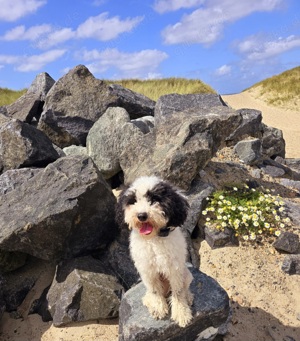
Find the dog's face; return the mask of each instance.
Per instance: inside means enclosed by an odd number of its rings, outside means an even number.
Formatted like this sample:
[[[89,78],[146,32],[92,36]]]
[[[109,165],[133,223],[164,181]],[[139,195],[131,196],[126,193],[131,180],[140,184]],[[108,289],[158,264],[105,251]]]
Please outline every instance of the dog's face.
[[[170,184],[155,177],[140,177],[130,187],[122,192],[119,198],[117,209],[117,219],[120,225],[125,223],[129,228],[138,230],[139,234],[145,238],[151,238],[158,235],[162,229],[179,226],[183,224],[187,216],[188,204],[186,199],[174,188]]]

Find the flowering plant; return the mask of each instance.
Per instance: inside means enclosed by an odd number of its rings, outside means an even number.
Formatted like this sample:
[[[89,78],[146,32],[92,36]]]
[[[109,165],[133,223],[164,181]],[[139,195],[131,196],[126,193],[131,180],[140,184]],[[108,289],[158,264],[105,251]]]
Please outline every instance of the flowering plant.
[[[231,188],[227,188],[224,190],[216,191],[211,197],[207,198],[208,203],[206,209],[202,211],[205,221],[206,226],[215,228],[222,231],[226,228],[230,228],[234,230],[237,237],[241,237],[245,240],[256,240],[258,235],[263,235],[268,236],[272,235],[279,236],[283,229],[291,224],[290,218],[286,216],[285,211],[284,203],[280,197],[272,194],[270,190],[260,190],[246,186],[238,186]]]

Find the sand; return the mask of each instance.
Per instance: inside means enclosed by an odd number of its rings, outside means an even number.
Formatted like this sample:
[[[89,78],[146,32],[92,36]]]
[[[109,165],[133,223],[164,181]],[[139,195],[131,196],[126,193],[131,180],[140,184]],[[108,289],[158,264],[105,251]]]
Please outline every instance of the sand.
[[[228,334],[224,337],[224,341],[300,341],[300,276],[290,276],[282,272],[280,266],[285,255],[277,253],[271,245],[229,247],[213,250],[204,241],[198,245],[201,258],[201,270],[216,279],[227,292],[230,298],[233,313]],[[30,315],[24,314],[24,319],[15,319],[6,312],[0,323],[0,341],[118,341],[118,320],[98,321],[92,321],[88,323],[78,323],[62,328],[56,328],[50,323],[44,323],[38,315]],[[262,111],[263,117],[263,122],[270,126],[282,129],[286,142],[287,158],[300,158],[300,112],[274,108],[267,105],[262,101],[254,97],[253,93],[245,92],[235,95],[221,96],[232,108],[254,108]],[[36,288],[36,296],[44,289]]]

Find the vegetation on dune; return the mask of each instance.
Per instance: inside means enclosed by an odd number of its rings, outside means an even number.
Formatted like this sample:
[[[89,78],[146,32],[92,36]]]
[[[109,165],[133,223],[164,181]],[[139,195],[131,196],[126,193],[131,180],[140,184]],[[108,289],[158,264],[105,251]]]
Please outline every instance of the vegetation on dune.
[[[273,76],[253,85],[250,89],[259,87],[260,91],[260,95],[266,98],[267,103],[271,105],[285,107],[283,106],[289,105],[289,107],[299,108],[300,102],[299,98],[300,90],[300,66],[284,72],[278,75]]]
[[[215,91],[208,85],[204,83],[200,80],[195,79],[175,78],[164,78],[160,79],[143,80],[135,79],[128,79],[112,81],[105,81],[108,83],[115,83],[138,93],[140,93],[156,101],[160,96],[172,93],[183,94],[210,93],[215,93]]]
[[[17,91],[11,90],[7,88],[0,88],[0,106],[8,105],[14,102],[21,96],[26,92],[26,89],[19,90]]]

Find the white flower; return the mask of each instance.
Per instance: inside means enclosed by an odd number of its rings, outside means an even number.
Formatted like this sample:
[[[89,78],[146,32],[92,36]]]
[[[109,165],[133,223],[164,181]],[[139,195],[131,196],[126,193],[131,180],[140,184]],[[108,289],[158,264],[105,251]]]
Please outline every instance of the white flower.
[[[207,213],[207,210],[203,210],[202,213],[203,215],[207,215],[208,211]]]
[[[277,230],[276,232],[275,230],[275,235],[278,236],[280,236],[281,232],[282,231]]]
[[[221,194],[219,197],[220,200],[223,200],[224,198],[223,194],[222,196]]]
[[[249,237],[246,235],[244,235],[243,238],[245,241],[249,240]]]
[[[238,188],[237,187],[233,187],[234,192],[235,191],[238,191]]]
[[[270,228],[270,224],[268,223],[264,223],[265,228]]]

